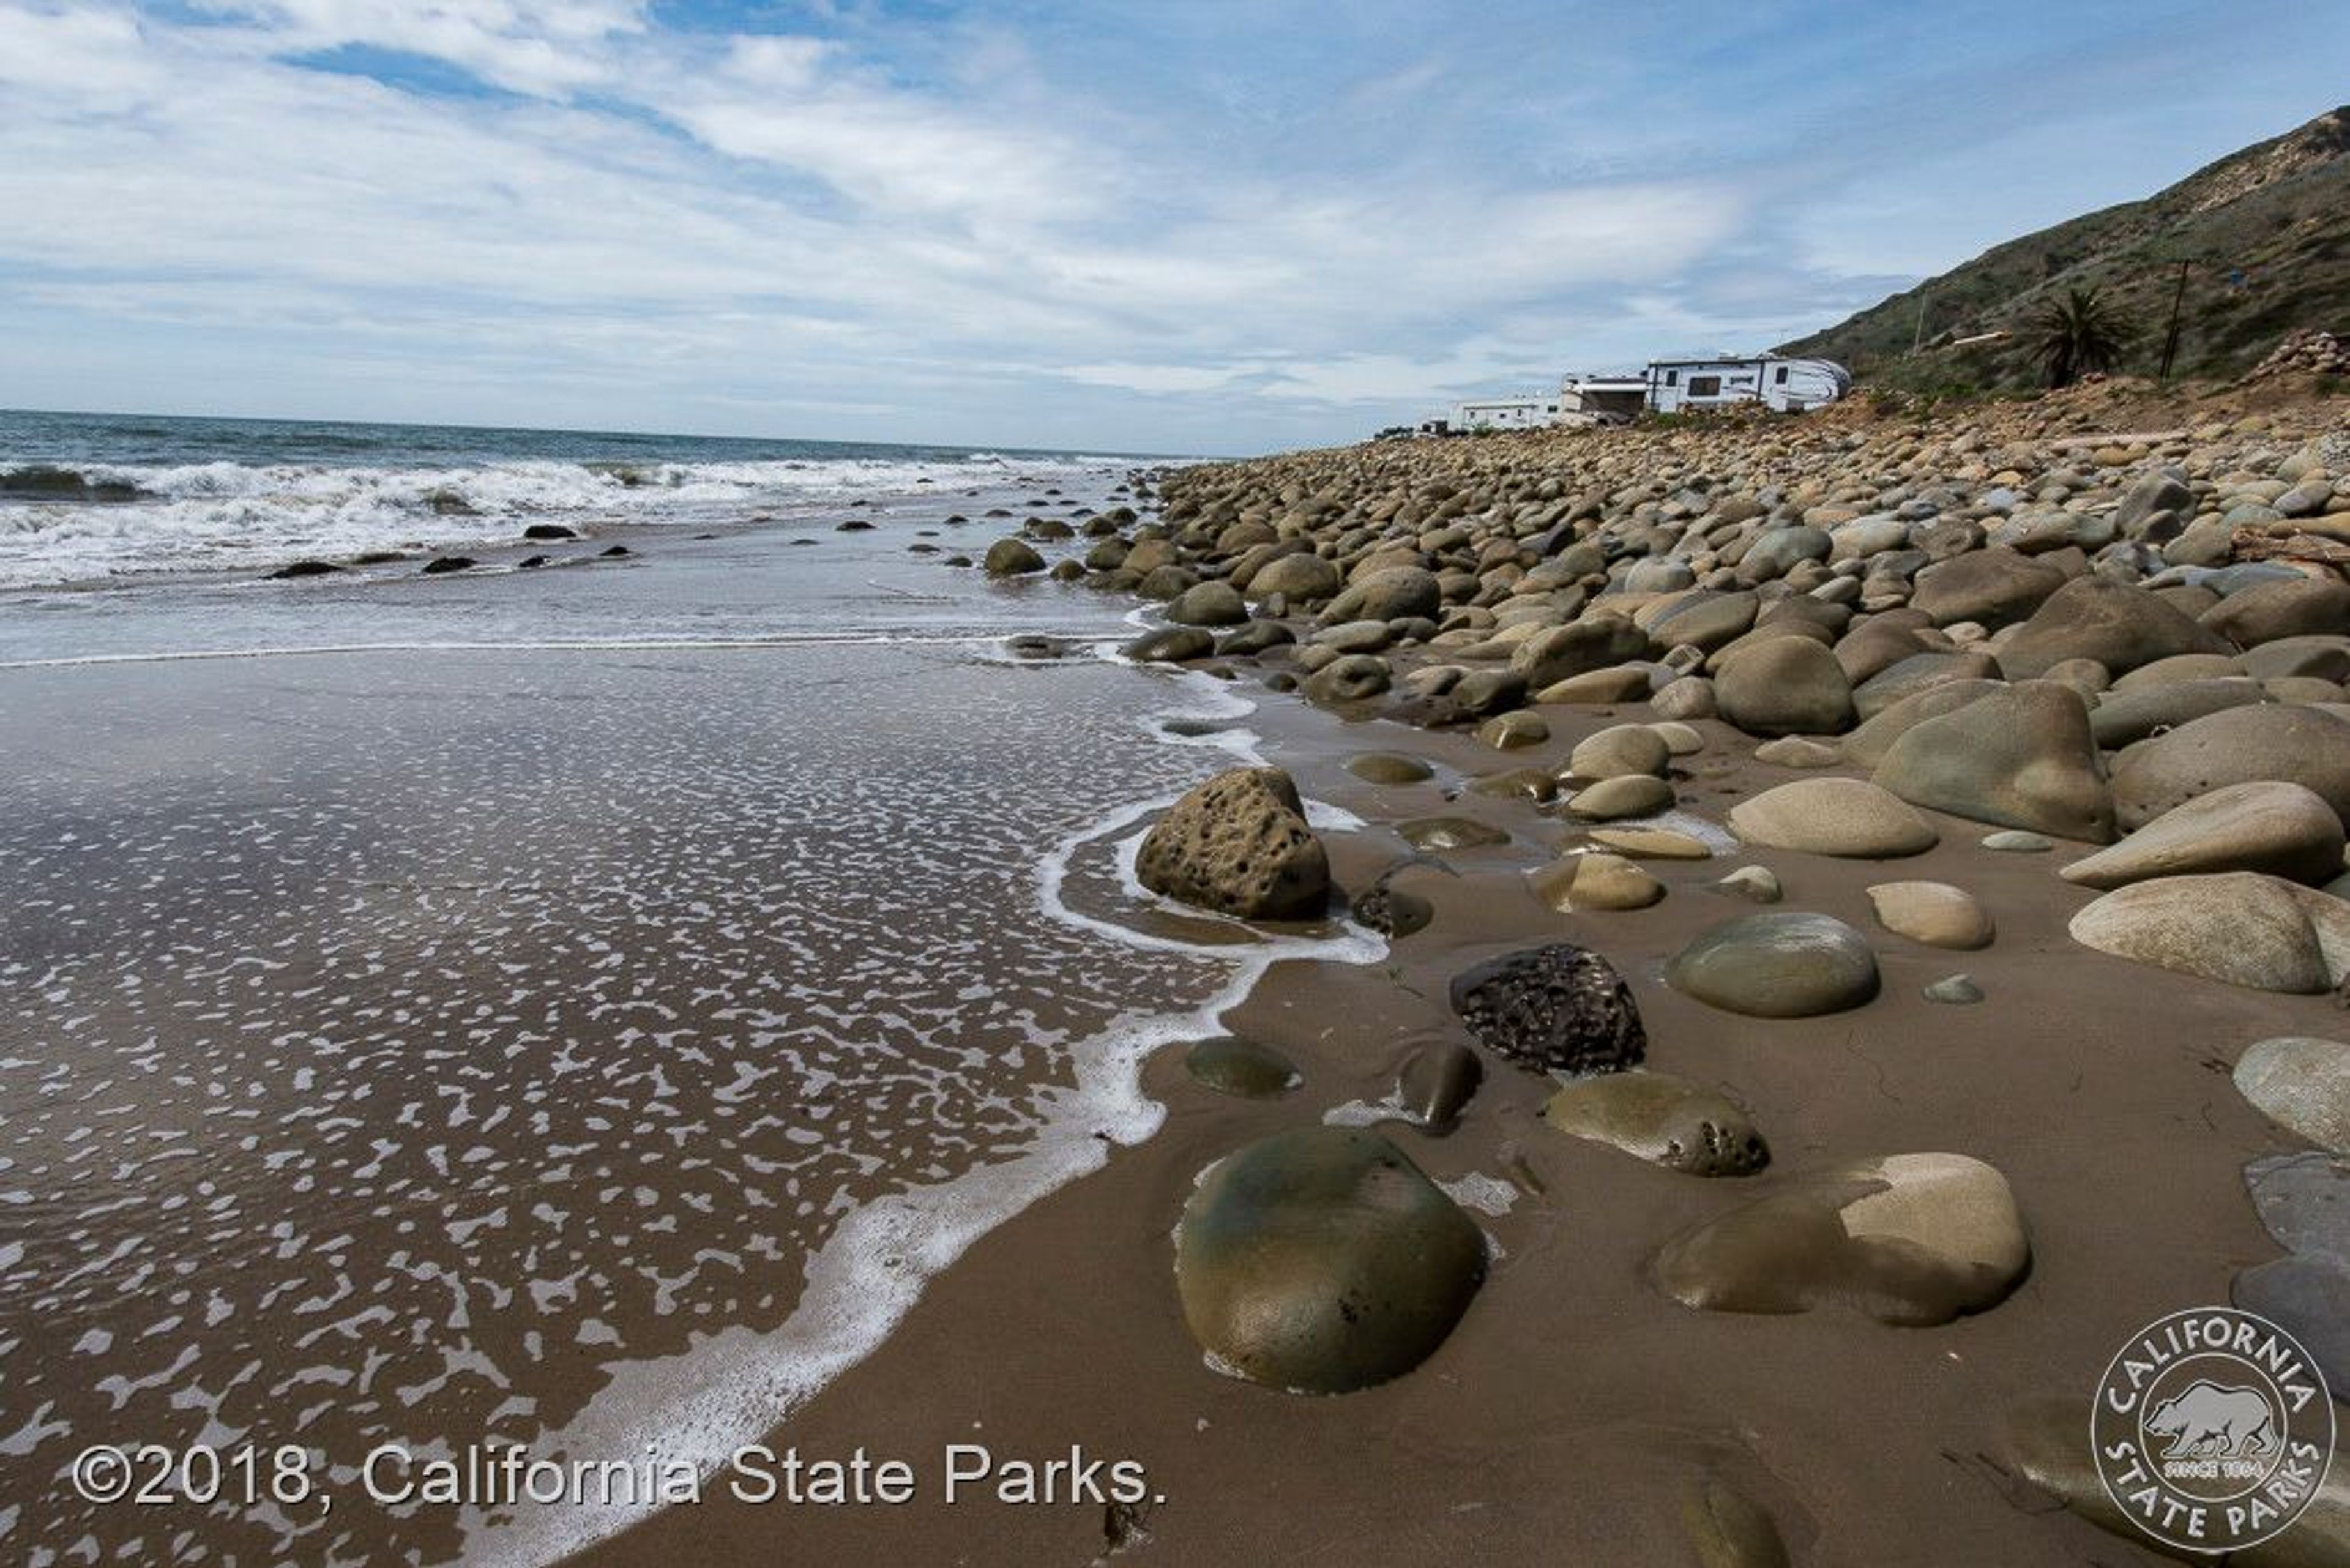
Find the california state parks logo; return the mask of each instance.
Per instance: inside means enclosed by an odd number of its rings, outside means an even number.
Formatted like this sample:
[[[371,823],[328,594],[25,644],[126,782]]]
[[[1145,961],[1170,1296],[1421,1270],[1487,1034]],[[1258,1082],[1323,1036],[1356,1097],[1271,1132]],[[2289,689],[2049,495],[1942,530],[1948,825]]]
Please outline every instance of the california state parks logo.
[[[2292,1335],[2262,1317],[2232,1308],[2209,1307],[2178,1312],[2147,1326],[2112,1360],[2097,1387],[2091,1435],[2096,1468],[2111,1501],[2144,1532],[2175,1549],[2216,1555],[2248,1548],[2284,1532],[2313,1500],[2330,1463],[2335,1426],[2331,1397],[2313,1360]]]

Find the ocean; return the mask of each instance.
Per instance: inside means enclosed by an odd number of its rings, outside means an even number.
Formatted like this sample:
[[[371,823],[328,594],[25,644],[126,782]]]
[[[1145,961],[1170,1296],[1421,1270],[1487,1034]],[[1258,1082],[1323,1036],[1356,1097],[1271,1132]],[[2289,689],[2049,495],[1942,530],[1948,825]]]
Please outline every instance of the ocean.
[[[882,1342],[925,1281],[992,1226],[1158,1125],[1136,1075],[1149,1049],[1200,1033],[1279,957],[1375,958],[1378,940],[1339,921],[1270,940],[1164,907],[1133,882],[1130,859],[1149,814],[1212,771],[1253,755],[1247,697],[1204,677],[1128,666],[1111,651],[1139,623],[1129,601],[1043,579],[1000,583],[943,563],[1042,516],[1079,530],[1047,556],[1084,550],[1091,515],[1149,501],[1145,462],[1114,455],[39,414],[0,421],[0,1452],[46,1490],[0,1498],[0,1551],[31,1563],[127,1551],[146,1560],[546,1562],[641,1517],[650,1502],[440,1509],[368,1496],[367,1456],[523,1444],[536,1456],[714,1466]],[[317,1490],[128,1510],[77,1498],[68,1467],[89,1445],[147,1443],[297,1464]],[[268,572],[305,558],[347,568],[296,581]],[[473,568],[427,576],[428,557],[461,550]],[[549,522],[578,539],[524,540]]]

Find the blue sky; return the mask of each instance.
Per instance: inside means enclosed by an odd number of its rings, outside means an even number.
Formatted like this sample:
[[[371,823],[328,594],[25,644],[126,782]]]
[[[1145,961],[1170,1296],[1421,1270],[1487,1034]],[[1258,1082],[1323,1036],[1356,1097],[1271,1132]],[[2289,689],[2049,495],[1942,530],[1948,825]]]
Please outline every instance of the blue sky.
[[[1761,348],[1832,321],[2018,233],[2158,189],[2215,157],[2299,124],[2344,99],[2350,7],[2333,3],[1887,5],[1193,1],[1190,4],[727,4],[633,0],[0,0],[0,406],[477,422],[1168,451],[1246,452],[1353,439],[1470,394],[1551,386],[1562,371],[1709,347]]]

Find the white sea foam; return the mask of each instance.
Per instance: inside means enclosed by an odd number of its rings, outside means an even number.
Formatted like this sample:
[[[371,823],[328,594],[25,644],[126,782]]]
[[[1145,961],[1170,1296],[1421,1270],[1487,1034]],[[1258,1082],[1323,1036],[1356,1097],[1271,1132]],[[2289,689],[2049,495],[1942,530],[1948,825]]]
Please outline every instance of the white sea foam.
[[[1078,856],[1118,834],[1118,882],[1138,901],[1151,898],[1132,875],[1133,826],[1172,801],[1171,794],[1120,807],[1059,840],[1036,867],[1037,904],[1049,919],[1136,949],[1230,960],[1223,988],[1190,1013],[1120,1018],[1106,1030],[1069,1047],[1076,1083],[1046,1097],[1044,1116],[1022,1156],[925,1188],[873,1200],[847,1217],[809,1262],[806,1289],[787,1322],[771,1334],[731,1327],[699,1342],[683,1355],[626,1365],[573,1421],[533,1441],[534,1455],[588,1457],[642,1453],[647,1431],[660,1434],[660,1454],[687,1460],[706,1479],[880,1345],[918,1301],[924,1285],[984,1234],[1049,1193],[1107,1163],[1108,1144],[1136,1145],[1159,1127],[1165,1108],[1141,1091],[1140,1065],[1159,1047],[1220,1032],[1222,1015],[1243,1001],[1273,963],[1299,959],[1370,964],[1386,954],[1386,942],[1367,929],[1343,922],[1332,936],[1257,936],[1246,946],[1201,945],[1133,930],[1072,908],[1064,894]],[[627,1526],[651,1508],[620,1504],[523,1508],[512,1518],[465,1515],[467,1562],[539,1568]],[[1182,716],[1223,719],[1243,717],[1254,705],[1205,676],[1177,673],[1198,704]],[[1261,764],[1252,732],[1232,728],[1214,732],[1219,746]]]
[[[955,461],[851,459],[624,464],[522,459],[445,467],[212,462],[172,466],[82,462],[70,471],[91,485],[131,486],[136,497],[120,502],[16,497],[0,504],[0,587],[35,587],[220,567],[254,568],[391,548],[446,548],[514,542],[528,523],[702,525],[825,516],[853,500],[932,499],[968,489],[1046,482],[1122,467],[1115,459],[1007,460],[988,452]]]

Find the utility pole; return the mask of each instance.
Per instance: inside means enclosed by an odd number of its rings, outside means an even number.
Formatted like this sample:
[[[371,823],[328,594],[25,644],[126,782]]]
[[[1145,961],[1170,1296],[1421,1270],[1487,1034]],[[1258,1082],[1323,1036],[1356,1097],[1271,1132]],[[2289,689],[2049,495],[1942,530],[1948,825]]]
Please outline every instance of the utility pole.
[[[2161,353],[2158,379],[2166,384],[2170,378],[2181,332],[2181,309],[2189,263],[2183,259],[2178,264],[2178,271],[2169,320]]]

